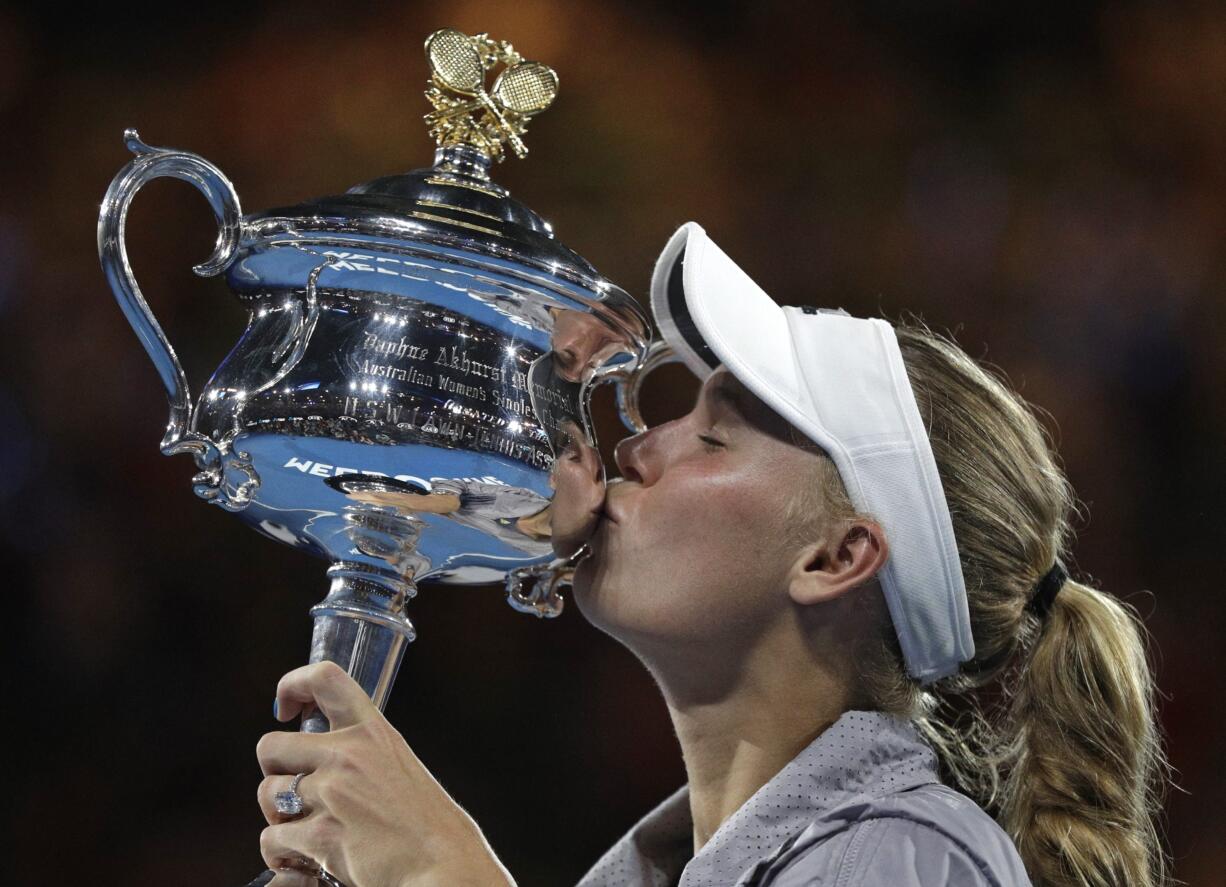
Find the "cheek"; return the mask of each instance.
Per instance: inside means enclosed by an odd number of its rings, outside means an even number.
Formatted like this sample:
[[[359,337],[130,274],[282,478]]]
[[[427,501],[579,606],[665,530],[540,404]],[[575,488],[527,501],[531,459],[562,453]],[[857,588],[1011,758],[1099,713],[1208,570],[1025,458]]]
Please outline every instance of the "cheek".
[[[780,576],[778,555],[768,545],[778,535],[779,519],[774,504],[764,498],[758,485],[749,485],[741,478],[681,478],[638,492],[621,525],[603,526],[592,541],[594,554],[576,570],[574,598],[591,622],[615,635],[629,633],[678,638],[685,635],[710,635],[743,628],[769,614],[774,589]]]
[[[744,476],[712,477],[678,477],[675,482],[648,490],[629,517],[632,521],[622,541],[632,540],[634,545],[663,569],[670,564],[684,568],[689,575],[756,574],[751,563],[762,548],[761,542],[777,531],[779,519],[775,505],[759,484]]]

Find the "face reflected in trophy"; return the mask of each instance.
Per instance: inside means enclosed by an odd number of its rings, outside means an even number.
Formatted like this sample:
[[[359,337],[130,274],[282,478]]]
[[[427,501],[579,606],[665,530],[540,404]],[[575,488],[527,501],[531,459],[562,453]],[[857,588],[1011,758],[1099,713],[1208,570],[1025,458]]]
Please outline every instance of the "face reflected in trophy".
[[[215,165],[190,152],[149,146],[131,129],[124,136],[134,158],[114,178],[101,206],[97,239],[101,262],[111,288],[165,385],[171,410],[161,452],[193,456],[193,490],[268,537],[328,561],[329,592],[315,607],[310,661],[337,661],[383,706],[414,628],[404,610],[420,584],[467,585],[504,581],[512,607],[542,617],[560,613],[564,587],[581,552],[557,559],[552,546],[555,461],[569,448],[599,461],[590,412],[592,391],[613,383],[626,427],[641,431],[635,398],[654,349],[648,316],[634,300],[556,238],[552,226],[490,178],[507,145],[522,158],[527,123],[555,100],[559,79],[549,66],[523,58],[510,44],[445,28],[426,40],[431,110],[425,120],[437,144],[433,166],[360,184],[345,193],[244,215],[233,185]],[[194,270],[202,276],[221,275],[249,315],[236,344],[193,400],[183,369],[132,274],[123,237],[131,200],[144,184],[164,175],[187,181],[204,194],[220,226],[214,253]],[[304,722],[303,730],[328,729],[318,713]],[[485,81],[495,67],[501,69],[488,91]]]

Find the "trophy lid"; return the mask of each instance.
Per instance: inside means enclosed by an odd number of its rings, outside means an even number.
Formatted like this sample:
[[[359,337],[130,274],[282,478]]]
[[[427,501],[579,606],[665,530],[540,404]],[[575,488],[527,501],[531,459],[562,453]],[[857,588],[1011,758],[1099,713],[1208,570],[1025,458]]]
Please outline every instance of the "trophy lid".
[[[521,138],[531,117],[548,107],[557,93],[558,76],[544,64],[524,60],[509,43],[493,41],[485,33],[470,37],[451,28],[434,32],[425,43],[432,76],[426,95],[436,110],[424,116],[438,145],[433,166],[358,184],[341,195],[326,196],[244,217],[245,246],[285,233],[328,232],[363,235],[466,250],[525,265],[602,292],[613,288],[589,262],[557,240],[550,224],[490,179],[490,167],[504,158],[504,145],[508,143],[519,157],[528,153]],[[483,89],[486,71],[499,63],[505,66],[488,93]]]

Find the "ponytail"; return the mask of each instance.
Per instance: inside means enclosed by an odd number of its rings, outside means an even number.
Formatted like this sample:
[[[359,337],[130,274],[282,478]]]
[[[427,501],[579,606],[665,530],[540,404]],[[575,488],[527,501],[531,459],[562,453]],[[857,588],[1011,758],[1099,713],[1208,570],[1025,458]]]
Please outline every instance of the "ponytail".
[[[1092,587],[1068,580],[1057,595],[1021,672],[1008,718],[1018,738],[1018,755],[1004,791],[1001,817],[1036,885],[1161,885],[1167,882],[1166,867],[1153,819],[1160,806],[1160,779],[1166,776],[1154,708],[1155,689],[1143,641],[1143,630],[1135,609]]]

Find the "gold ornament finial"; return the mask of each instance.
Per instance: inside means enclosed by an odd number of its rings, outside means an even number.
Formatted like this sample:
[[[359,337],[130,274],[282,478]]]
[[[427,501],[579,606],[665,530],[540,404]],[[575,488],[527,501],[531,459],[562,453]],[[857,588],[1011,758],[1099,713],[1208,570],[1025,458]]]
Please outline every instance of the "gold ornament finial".
[[[483,33],[470,37],[455,29],[440,29],[426,39],[425,49],[432,80],[425,94],[436,110],[424,116],[439,147],[465,145],[473,147],[493,160],[502,161],[503,143],[509,141],[517,156],[524,157],[528,151],[521,138],[531,117],[549,107],[558,92],[558,77],[554,70],[539,62],[525,61],[509,42],[495,41]],[[488,93],[484,89],[485,73],[498,64],[505,65]]]

